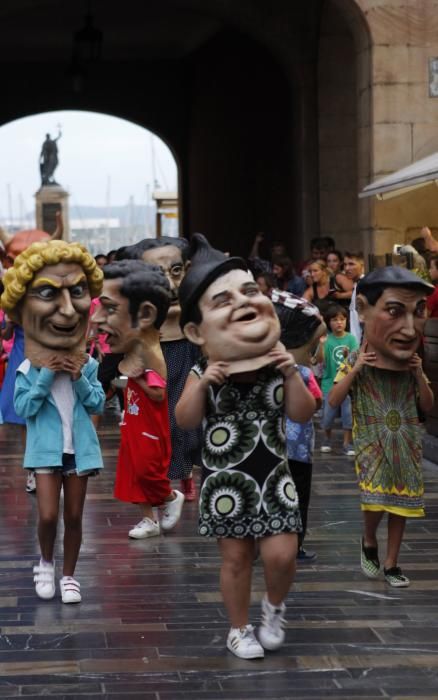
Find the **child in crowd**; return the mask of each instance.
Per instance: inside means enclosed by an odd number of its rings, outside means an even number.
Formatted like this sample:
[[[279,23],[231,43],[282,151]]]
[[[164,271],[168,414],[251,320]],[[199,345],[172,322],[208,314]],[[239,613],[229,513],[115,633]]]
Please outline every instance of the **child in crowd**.
[[[292,420],[286,417],[286,431],[287,449],[289,468],[297,490],[302,526],[302,531],[298,537],[298,547],[297,560],[304,562],[313,562],[317,557],[316,553],[305,549],[303,545],[307,526],[307,518],[311,492],[313,464],[313,454],[315,438],[313,420],[301,423]],[[322,392],[311,370],[303,365],[298,365],[299,371],[306,386],[315,399],[317,411],[322,407]]]
[[[63,575],[60,581],[62,603],[79,603],[81,599],[80,584],[73,578],[82,540],[82,517],[89,475],[93,475],[103,466],[98,440],[90,416],[103,410],[105,396],[97,377],[97,362],[85,354],[85,340],[91,296],[101,293],[102,274],[91,256],[81,244],[69,244],[63,241],[52,241],[45,243],[34,243],[15,259],[14,266],[5,273],[1,306],[14,321],[22,325],[25,339],[25,359],[18,368],[15,386],[14,403],[17,414],[26,420],[27,432],[24,467],[36,471],[38,515],[38,535],[41,551],[40,564],[34,568],[35,591],[40,598],[48,600],[55,596],[55,573],[54,550],[57,529],[61,489],[64,493],[64,530]]]
[[[313,373],[306,365],[309,365],[315,348],[319,344],[319,340],[326,331],[326,327],[316,307],[304,299],[279,290],[274,290],[271,298],[281,326],[280,342],[292,353],[298,365],[298,369],[306,386],[314,398],[318,411],[322,403],[322,393]],[[312,418],[304,423],[294,421],[286,416],[286,437],[289,468],[297,490],[303,530],[298,536],[298,549],[297,560],[304,562],[316,560],[316,553],[305,550],[303,546],[307,523],[307,515],[310,497],[312,477],[312,458],[314,446],[314,430]]]
[[[327,398],[339,369],[345,358],[350,352],[358,348],[357,340],[351,333],[345,332],[348,316],[346,309],[339,305],[333,305],[327,312],[325,319],[329,332],[324,344],[324,366],[321,386],[324,397],[323,417],[321,425],[324,431],[325,437],[320,449],[324,454],[332,451],[331,440],[331,434],[334,421],[340,411],[341,415],[343,434],[343,453],[348,456],[354,456],[354,450],[352,444],[352,423],[351,400],[347,395],[339,407],[331,408]]]

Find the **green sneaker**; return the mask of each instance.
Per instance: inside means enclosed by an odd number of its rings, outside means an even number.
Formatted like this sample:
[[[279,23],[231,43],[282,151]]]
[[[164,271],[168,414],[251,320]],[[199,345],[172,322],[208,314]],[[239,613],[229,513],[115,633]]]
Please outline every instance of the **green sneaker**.
[[[378,551],[377,547],[365,547],[363,537],[361,543],[361,568],[363,573],[369,578],[374,579],[379,576],[380,568],[380,564],[378,556]]]
[[[407,587],[410,585],[410,581],[407,577],[403,575],[400,567],[395,566],[388,569],[384,568],[384,572],[385,580],[392,586],[397,588],[400,587]]]

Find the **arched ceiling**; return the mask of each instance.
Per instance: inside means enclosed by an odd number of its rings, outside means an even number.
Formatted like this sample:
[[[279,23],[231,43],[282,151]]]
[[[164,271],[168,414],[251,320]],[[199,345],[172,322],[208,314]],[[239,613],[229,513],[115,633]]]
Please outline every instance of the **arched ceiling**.
[[[223,27],[222,22],[207,12],[202,13],[181,3],[163,0],[159,4],[145,2],[141,0],[96,0],[92,5],[93,22],[103,33],[102,60],[130,60],[147,55],[150,60],[180,58],[194,51]],[[31,2],[24,0],[2,0],[0,7],[0,61],[45,61],[49,60],[66,61],[70,59],[74,32],[83,27],[87,4],[80,2],[67,2],[63,3],[38,0]]]

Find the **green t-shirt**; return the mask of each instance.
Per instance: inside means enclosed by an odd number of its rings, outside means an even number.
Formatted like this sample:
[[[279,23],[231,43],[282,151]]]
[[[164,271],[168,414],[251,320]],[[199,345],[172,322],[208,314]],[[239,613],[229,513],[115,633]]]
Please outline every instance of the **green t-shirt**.
[[[321,385],[322,390],[324,395],[328,393],[332,387],[340,366],[345,360],[345,356],[358,348],[358,342],[353,334],[347,332],[341,337],[336,337],[333,333],[329,333],[327,340],[324,345],[324,370]]]

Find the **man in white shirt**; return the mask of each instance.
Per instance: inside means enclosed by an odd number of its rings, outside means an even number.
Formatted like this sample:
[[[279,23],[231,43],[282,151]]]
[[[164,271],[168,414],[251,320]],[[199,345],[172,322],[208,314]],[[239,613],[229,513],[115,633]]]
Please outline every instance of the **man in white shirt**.
[[[356,308],[356,288],[358,280],[364,276],[364,257],[362,252],[353,253],[346,252],[344,256],[344,271],[348,279],[352,280],[354,284],[349,310],[349,319],[350,331],[355,337],[360,345],[361,344],[362,336],[362,330],[358,314]]]

